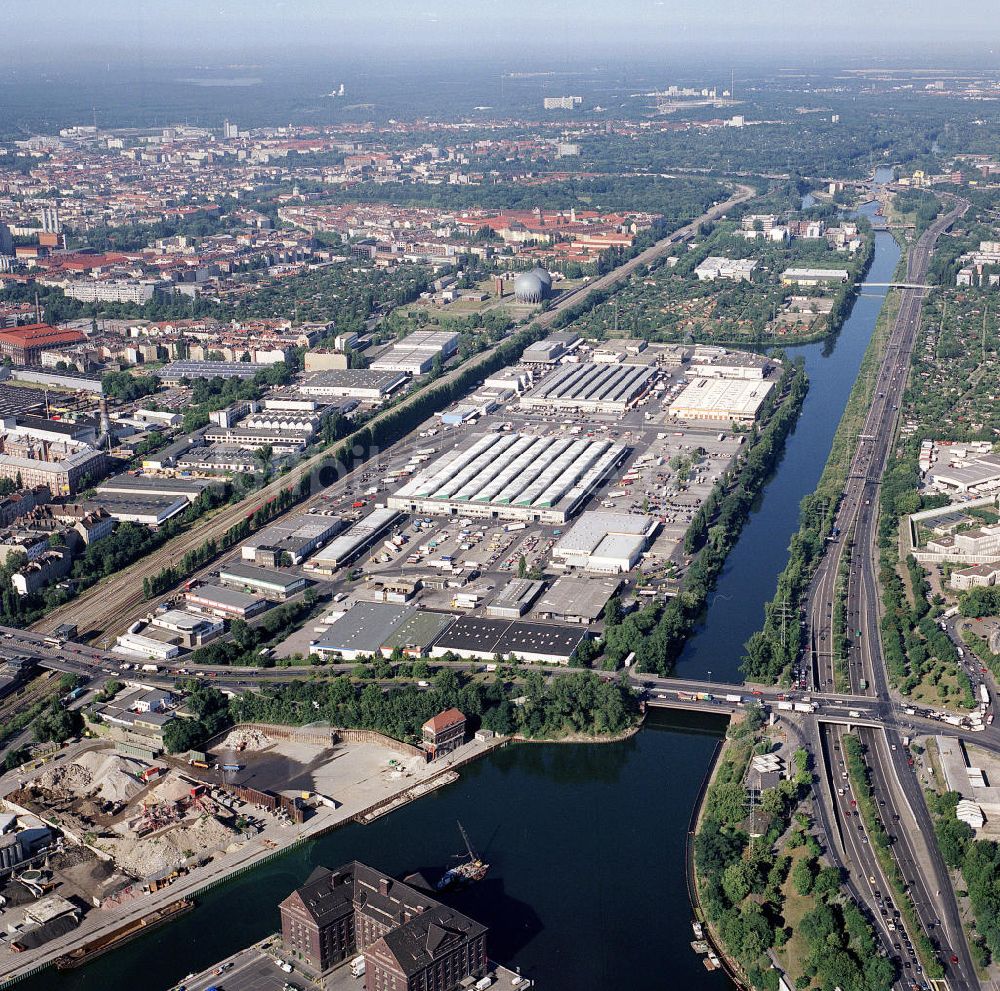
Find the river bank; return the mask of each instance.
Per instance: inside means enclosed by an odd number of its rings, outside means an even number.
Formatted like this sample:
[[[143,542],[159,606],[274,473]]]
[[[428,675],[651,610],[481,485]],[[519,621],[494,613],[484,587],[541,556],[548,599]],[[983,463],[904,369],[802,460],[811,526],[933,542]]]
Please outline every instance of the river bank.
[[[92,912],[79,926],[64,937],[16,955],[14,964],[0,976],[0,989],[49,968],[56,959],[154,914],[180,899],[193,899],[260,868],[276,858],[287,856],[298,847],[354,823],[370,822],[454,782],[458,777],[457,770],[508,744],[506,737],[486,740],[474,740],[431,765],[427,765],[427,774],[414,781],[402,776],[395,784],[383,779],[354,789],[352,796],[332,807],[321,803],[301,826],[268,827],[261,835],[183,876],[158,891],[141,895],[110,910]]]

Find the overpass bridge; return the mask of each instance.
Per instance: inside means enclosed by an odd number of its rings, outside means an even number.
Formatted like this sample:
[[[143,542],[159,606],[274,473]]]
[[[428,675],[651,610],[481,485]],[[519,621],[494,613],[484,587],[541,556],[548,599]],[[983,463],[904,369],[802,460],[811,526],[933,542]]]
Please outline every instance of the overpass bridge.
[[[929,284],[902,282],[865,282],[860,284],[859,289],[890,288],[913,289],[930,289],[939,288],[933,284]]]

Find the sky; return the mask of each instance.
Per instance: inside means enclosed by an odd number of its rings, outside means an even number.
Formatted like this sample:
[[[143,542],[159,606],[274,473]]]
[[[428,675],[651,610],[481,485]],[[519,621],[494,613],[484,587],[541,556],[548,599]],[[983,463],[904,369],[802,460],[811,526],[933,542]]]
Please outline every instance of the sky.
[[[36,58],[40,52],[74,52],[80,60],[195,55],[212,52],[240,53],[247,59],[291,50],[342,58],[389,52],[447,57],[451,54],[547,54],[559,58],[707,54],[759,58],[779,64],[804,58],[882,58],[891,61],[919,54],[924,60],[991,62],[994,46],[1000,54],[1000,3],[972,0],[834,0],[47,0],[39,4],[2,0],[6,57]]]

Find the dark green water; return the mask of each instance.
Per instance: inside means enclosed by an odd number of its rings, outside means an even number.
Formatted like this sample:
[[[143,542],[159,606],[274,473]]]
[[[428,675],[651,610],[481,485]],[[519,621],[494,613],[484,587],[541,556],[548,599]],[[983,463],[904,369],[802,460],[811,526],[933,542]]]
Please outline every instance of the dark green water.
[[[459,782],[367,826],[350,825],[199,898],[197,911],[74,972],[45,972],[18,987],[80,991],[116,988],[162,989],[279,927],[277,903],[318,864],[334,866],[355,857],[400,875],[422,868],[435,877],[462,846],[455,822],[459,818],[492,866],[488,879],[463,893],[454,903],[491,928],[489,951],[497,961],[518,965],[544,989],[663,988],[663,960],[670,959],[669,980],[723,988],[728,982],[719,974],[709,975],[688,947],[690,911],[683,875],[687,821],[725,723],[695,714],[655,715],[641,733],[624,743],[601,745],[519,745],[464,768]]]
[[[46,972],[19,986],[28,991],[93,991],[124,988],[162,989],[278,928],[277,903],[318,864],[333,866],[355,857],[398,875],[422,869],[436,877],[462,845],[454,822],[459,817],[493,867],[487,880],[465,893],[458,906],[491,927],[490,955],[536,979],[545,991],[654,990],[670,986],[722,989],[729,982],[719,973],[709,975],[689,948],[691,915],[684,874],[685,839],[691,811],[725,724],[702,716],[657,713],[638,736],[620,745],[517,745],[464,769],[459,782],[367,826],[351,825],[204,896],[194,913],[75,972]],[[736,679],[743,641],[761,622],[763,605],[773,592],[802,497],[814,488],[881,305],[881,299],[861,297],[834,344],[802,347],[812,384],[801,419],[724,572],[703,623],[681,658],[680,674]],[[870,280],[888,281],[899,252],[890,236],[879,234]]]

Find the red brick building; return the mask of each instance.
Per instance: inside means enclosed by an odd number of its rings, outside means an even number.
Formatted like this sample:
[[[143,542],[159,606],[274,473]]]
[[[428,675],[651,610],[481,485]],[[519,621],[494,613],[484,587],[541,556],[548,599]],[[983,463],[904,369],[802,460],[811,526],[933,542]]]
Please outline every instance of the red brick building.
[[[79,330],[56,328],[44,323],[37,323],[0,331],[0,357],[9,358],[15,366],[36,365],[40,363],[41,352],[48,348],[76,344],[86,341],[85,335]]]
[[[467,977],[481,978],[487,970],[486,927],[441,904],[422,891],[354,861],[334,871],[319,867],[303,885],[280,904],[284,949],[319,975],[360,953],[365,956],[365,991],[454,991]]]
[[[444,755],[456,749],[464,743],[466,723],[466,717],[457,709],[451,708],[436,715],[424,723],[422,729],[422,743],[432,760]]]

